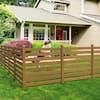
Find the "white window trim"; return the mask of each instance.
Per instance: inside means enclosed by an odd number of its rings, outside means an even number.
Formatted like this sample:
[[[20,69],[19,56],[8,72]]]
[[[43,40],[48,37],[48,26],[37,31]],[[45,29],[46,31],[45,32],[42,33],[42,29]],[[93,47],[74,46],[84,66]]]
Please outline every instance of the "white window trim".
[[[53,7],[52,7],[51,11],[57,13],[66,13],[67,11],[67,5],[66,4],[62,4],[58,3],[59,5],[64,5],[65,6],[65,10],[63,11],[58,10],[54,10],[55,4],[55,3],[53,3]],[[57,4],[57,3],[56,3],[56,4]]]

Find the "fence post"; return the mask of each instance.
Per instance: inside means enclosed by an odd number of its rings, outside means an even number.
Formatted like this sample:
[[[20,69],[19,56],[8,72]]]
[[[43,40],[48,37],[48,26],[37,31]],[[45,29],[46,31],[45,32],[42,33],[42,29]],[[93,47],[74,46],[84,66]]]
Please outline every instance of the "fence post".
[[[23,89],[25,86],[24,76],[25,74],[24,75],[25,71],[24,69],[26,68],[24,68],[25,62],[25,48],[23,48],[22,51],[22,58],[23,62],[22,67],[22,76],[23,74],[22,79],[22,83]]]
[[[62,44],[61,46],[61,83],[64,83],[64,73],[63,62],[63,58],[64,54],[63,51],[64,49]]]
[[[0,64],[2,64],[2,58],[3,60],[2,55],[2,46],[0,46]]]
[[[12,50],[10,51],[13,51],[14,63],[14,79],[16,79],[16,49],[15,48],[11,48]]]
[[[92,43],[91,48],[91,77],[93,80],[94,74],[94,45]]]

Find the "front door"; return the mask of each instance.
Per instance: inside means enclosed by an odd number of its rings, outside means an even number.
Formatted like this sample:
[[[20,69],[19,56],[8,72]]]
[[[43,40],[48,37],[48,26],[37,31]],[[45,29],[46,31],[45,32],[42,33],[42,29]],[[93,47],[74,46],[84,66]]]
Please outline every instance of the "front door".
[[[63,29],[59,28],[56,30],[56,40],[64,40],[64,38]]]

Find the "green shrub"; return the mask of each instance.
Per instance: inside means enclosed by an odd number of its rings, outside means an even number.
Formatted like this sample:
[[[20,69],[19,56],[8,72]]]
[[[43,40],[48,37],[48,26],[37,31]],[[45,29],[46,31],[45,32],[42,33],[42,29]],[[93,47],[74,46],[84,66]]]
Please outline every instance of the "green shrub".
[[[61,48],[61,44],[65,49],[64,50],[64,54],[68,56],[74,56],[77,55],[73,52],[73,48],[77,47],[75,45],[71,45],[63,42],[52,42],[51,47],[54,48]],[[57,52],[58,52],[58,50],[54,51]]]
[[[76,45],[72,45],[62,42],[52,42],[51,47],[54,48],[60,48],[61,46],[62,45],[67,48],[74,48],[75,46]]]
[[[0,38],[0,44],[3,43],[4,39],[5,38]]]
[[[43,44],[44,46],[44,41],[38,40],[39,41],[35,41],[32,45],[33,48],[42,48]]]
[[[60,48],[62,44],[63,46],[63,43],[59,42],[52,42],[51,45],[52,48]]]
[[[75,56],[76,55],[73,51],[73,48],[77,47],[74,45],[70,45],[66,43],[62,42],[52,42],[51,44],[51,48],[57,48],[61,48],[61,44],[62,45],[65,47],[64,52],[65,55],[71,56]],[[44,44],[44,41],[35,41],[32,46],[33,48],[34,51],[34,48],[42,48]],[[54,50],[51,52],[59,52],[60,49],[58,50]]]
[[[4,38],[4,42],[3,40],[2,44],[6,44],[16,39],[12,38]]]

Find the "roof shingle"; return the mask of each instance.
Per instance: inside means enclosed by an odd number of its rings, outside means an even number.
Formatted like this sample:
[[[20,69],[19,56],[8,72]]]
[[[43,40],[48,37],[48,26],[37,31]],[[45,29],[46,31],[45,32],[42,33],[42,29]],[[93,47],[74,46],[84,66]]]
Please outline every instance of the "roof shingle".
[[[51,13],[45,10],[37,8],[22,7],[16,6],[9,6],[9,7],[14,14],[15,14],[18,19],[22,21],[37,22],[52,23],[68,24],[72,24],[76,25],[74,24],[81,25],[89,25],[91,24],[87,22],[80,19],[67,14],[61,14],[55,13]]]

